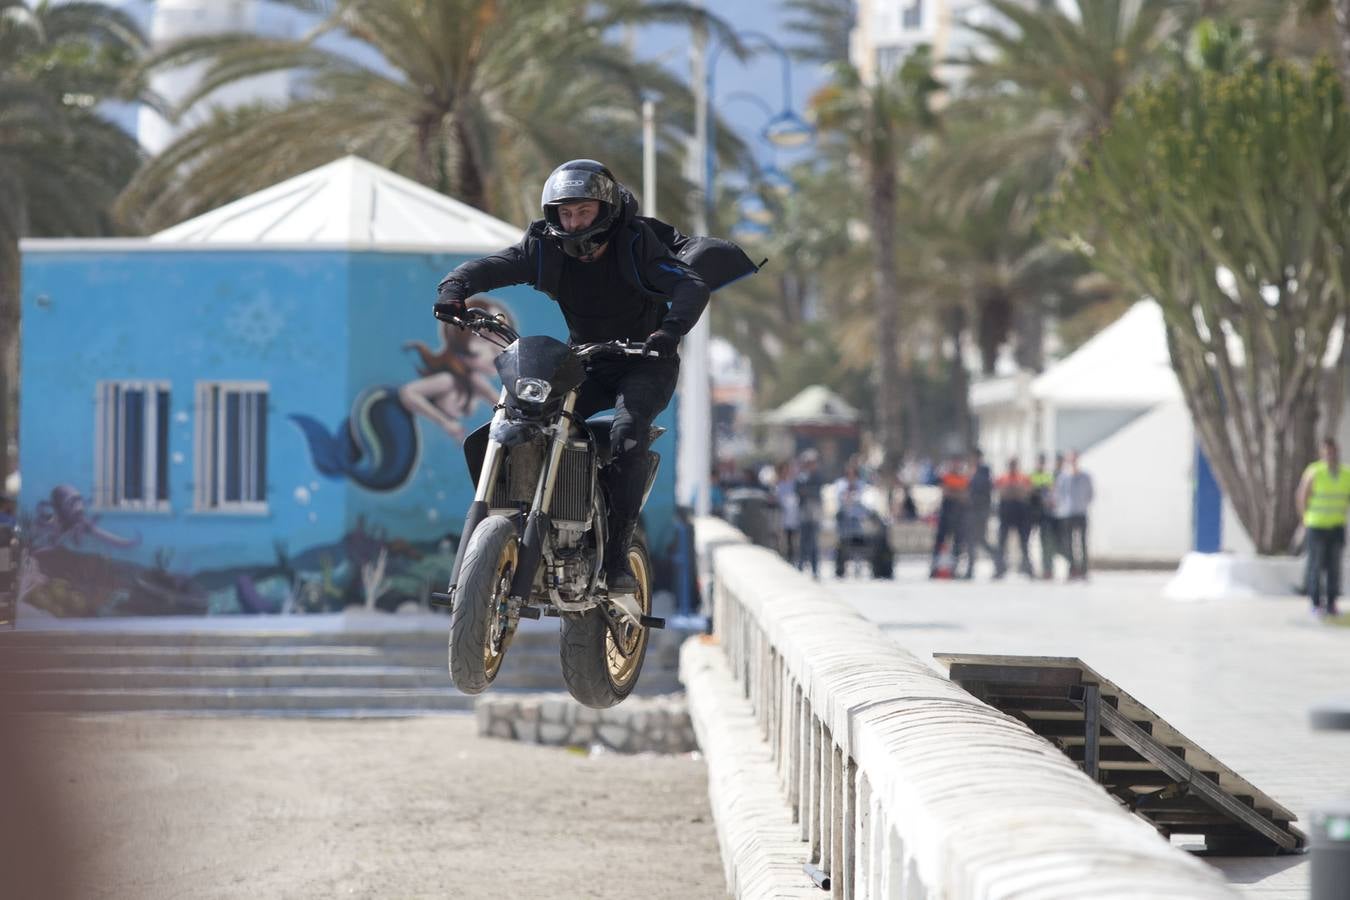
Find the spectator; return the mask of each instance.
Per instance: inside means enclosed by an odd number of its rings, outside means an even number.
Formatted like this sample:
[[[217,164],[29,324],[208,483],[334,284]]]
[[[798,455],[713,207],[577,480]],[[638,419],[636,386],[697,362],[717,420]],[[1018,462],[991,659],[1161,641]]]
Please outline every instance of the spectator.
[[[1035,578],[1029,552],[1031,521],[1031,501],[1034,491],[1031,479],[1020,470],[1019,460],[1015,456],[1008,461],[1006,473],[997,480],[999,526],[998,530],[995,579],[1001,579],[1007,572],[1006,553],[1009,532],[1016,532],[1021,552],[1021,564],[1019,570],[1025,575]]]
[[[1053,576],[1053,562],[1057,551],[1056,532],[1056,524],[1053,513],[1053,491],[1056,474],[1062,466],[1062,457],[1057,457],[1054,473],[1048,468],[1046,453],[1041,453],[1037,455],[1036,468],[1029,476],[1033,487],[1029,505],[1032,525],[1038,533],[1043,578],[1048,579]]]
[[[845,548],[846,542],[859,536],[863,533],[867,510],[863,501],[863,493],[867,486],[857,462],[851,460],[846,466],[844,475],[835,482],[834,487],[836,503],[836,536],[835,575],[842,578],[844,574],[844,565],[847,555]]]
[[[781,520],[784,538],[783,556],[790,562],[795,562],[798,552],[797,548],[800,528],[800,502],[797,494],[796,469],[791,459],[778,464],[775,485],[775,494],[781,513]]]
[[[1337,602],[1340,588],[1341,558],[1344,547],[1347,510],[1350,505],[1350,470],[1340,464],[1338,445],[1333,437],[1323,438],[1321,458],[1307,466],[1298,486],[1296,500],[1303,517],[1309,554],[1307,570],[1307,585],[1314,615],[1338,615]],[[1326,601],[1322,604],[1324,584]]]
[[[993,479],[989,466],[984,462],[982,451],[977,448],[971,452],[969,465],[970,477],[965,527],[967,531],[965,543],[968,551],[967,566],[963,578],[972,578],[977,549],[982,549],[992,560],[997,555],[988,542],[988,524],[992,507]]]
[[[819,528],[822,515],[821,493],[823,482],[818,472],[819,455],[813,448],[802,451],[799,457],[799,467],[795,477],[796,490],[798,501],[798,553],[794,562],[798,569],[804,570],[809,566],[813,576],[819,578],[819,550],[818,546]]]
[[[940,577],[939,561],[947,541],[951,540],[951,566],[954,574],[961,555],[965,550],[965,525],[966,507],[970,478],[964,460],[959,456],[953,456],[938,474],[938,480],[942,493],[930,567],[930,578]]]
[[[1067,457],[1067,470],[1060,472],[1056,479],[1054,493],[1054,505],[1056,517],[1059,522],[1059,532],[1070,567],[1068,580],[1086,580],[1088,575],[1088,559],[1086,539],[1088,510],[1093,498],[1093,483],[1090,475],[1080,469],[1078,451],[1071,451]]]

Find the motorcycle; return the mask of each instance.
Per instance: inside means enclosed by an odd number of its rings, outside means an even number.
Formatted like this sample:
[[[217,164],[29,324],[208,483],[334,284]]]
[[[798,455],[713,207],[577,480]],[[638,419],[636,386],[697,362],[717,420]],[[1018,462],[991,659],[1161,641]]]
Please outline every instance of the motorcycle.
[[[451,607],[448,666],[455,686],[467,695],[483,692],[494,682],[521,619],[560,618],[562,672],[571,695],[589,708],[607,708],[624,700],[637,685],[651,629],[664,627],[664,619],[652,616],[650,556],[639,528],[628,548],[628,562],[639,586],[633,594],[616,595],[607,589],[604,572],[609,500],[600,472],[610,458],[610,413],[584,420],[573,413],[589,360],[606,355],[643,356],[642,345],[620,341],[572,346],[547,336],[521,336],[502,318],[474,308],[458,314],[437,303],[436,318],[468,330],[502,350],[494,362],[503,384],[491,421],[470,434],[463,443],[466,461],[475,485],[446,592],[433,594],[433,602]],[[649,497],[660,457],[649,449],[643,506]],[[653,426],[653,442],[666,429]]]

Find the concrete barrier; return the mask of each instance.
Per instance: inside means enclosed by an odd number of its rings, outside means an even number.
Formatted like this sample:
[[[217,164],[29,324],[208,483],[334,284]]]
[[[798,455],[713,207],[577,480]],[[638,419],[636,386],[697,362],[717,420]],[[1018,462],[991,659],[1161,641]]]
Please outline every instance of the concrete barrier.
[[[796,830],[797,862],[830,880],[830,896],[838,898],[1185,898],[1189,900],[1237,896],[1213,869],[1161,838],[1147,823],[1129,813],[1055,748],[1016,720],[982,703],[898,646],[839,599],[718,519],[699,519],[695,541],[711,595],[716,648],[724,657],[723,681],[730,678],[751,712],[760,746],[744,748],[727,739],[744,716],[712,679],[722,661],[709,661],[707,644],[682,650],[681,672],[697,732],[717,737],[704,747],[709,762],[710,788],[730,886],[738,897],[795,895],[802,883],[783,862],[782,832],[772,803],[729,788],[737,768],[770,767]],[[715,755],[741,752],[747,758],[729,767]]]

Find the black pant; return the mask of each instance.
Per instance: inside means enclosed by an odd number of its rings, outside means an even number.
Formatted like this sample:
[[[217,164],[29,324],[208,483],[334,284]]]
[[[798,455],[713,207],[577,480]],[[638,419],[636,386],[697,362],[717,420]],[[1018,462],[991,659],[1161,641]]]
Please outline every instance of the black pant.
[[[1321,607],[1325,588],[1326,608],[1330,611],[1335,610],[1340,588],[1341,562],[1345,541],[1345,526],[1327,528],[1306,528],[1309,555],[1308,572],[1308,591],[1314,610]]]
[[[1087,515],[1068,515],[1060,519],[1060,537],[1063,543],[1063,551],[1070,563],[1070,577],[1087,575],[1088,567],[1088,556],[1086,539],[1087,525]]]
[[[1005,501],[1000,504],[998,537],[996,561],[996,574],[1001,576],[1007,569],[1007,545],[1009,534],[1015,531],[1020,542],[1021,556],[1020,570],[1027,575],[1034,574],[1029,552],[1031,524],[1031,511],[1027,502],[1015,501]]]
[[[652,421],[669,404],[678,382],[679,359],[625,358],[597,360],[589,366],[573,412],[582,419],[613,407],[615,414],[610,430],[611,459],[602,476],[610,498],[609,536],[616,542],[627,544],[638,518],[648,475],[647,453]],[[625,548],[615,543],[610,550],[621,553]]]
[[[990,514],[990,506],[970,504],[967,508],[964,526],[966,531],[965,542],[968,555],[965,573],[967,577],[972,576],[977,550],[981,550],[992,559],[997,559],[997,553],[988,541],[988,525]]]
[[[932,556],[931,569],[936,572],[939,556],[945,543],[950,536],[953,545],[951,550],[952,558],[953,575],[955,574],[958,561],[961,555],[966,552],[966,541],[967,529],[965,504],[955,500],[943,499],[939,511]]]

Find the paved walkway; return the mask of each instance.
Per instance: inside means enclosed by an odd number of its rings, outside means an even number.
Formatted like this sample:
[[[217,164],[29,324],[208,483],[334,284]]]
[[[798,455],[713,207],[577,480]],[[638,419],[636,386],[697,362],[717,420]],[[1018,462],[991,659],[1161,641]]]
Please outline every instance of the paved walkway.
[[[1350,695],[1350,629],[1314,623],[1300,598],[1188,603],[1164,600],[1162,590],[1167,574],[1100,573],[1087,585],[1033,582],[1011,576],[1008,581],[929,582],[925,567],[899,566],[895,582],[855,580],[825,582],[917,656],[931,662],[934,651],[1076,656],[1110,679],[1267,794],[1295,812],[1306,834],[1311,811],[1338,793],[1350,793],[1350,733],[1312,732],[1308,710],[1320,700]],[[1308,856],[1215,861],[1243,894],[1263,900],[1302,900],[1309,894]]]

